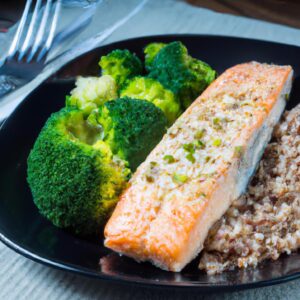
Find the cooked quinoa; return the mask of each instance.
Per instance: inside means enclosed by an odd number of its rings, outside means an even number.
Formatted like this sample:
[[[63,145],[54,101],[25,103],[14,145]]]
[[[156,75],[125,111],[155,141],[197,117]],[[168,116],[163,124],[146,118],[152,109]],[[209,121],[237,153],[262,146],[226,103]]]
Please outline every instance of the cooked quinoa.
[[[286,113],[282,121],[277,127],[274,132],[272,141],[267,147],[256,174],[248,188],[248,192],[234,202],[227,212],[214,226],[207,237],[201,258],[199,268],[204,270],[209,274],[214,274],[240,267],[238,268],[254,267],[260,262],[266,259],[277,260],[282,253],[289,254],[300,246],[300,104],[291,111]]]

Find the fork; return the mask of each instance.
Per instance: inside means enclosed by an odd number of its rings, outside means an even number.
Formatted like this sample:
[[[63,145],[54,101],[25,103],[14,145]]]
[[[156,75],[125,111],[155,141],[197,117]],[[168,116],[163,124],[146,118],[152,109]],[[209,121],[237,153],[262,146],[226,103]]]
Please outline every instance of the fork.
[[[61,6],[61,0],[54,1],[50,0],[47,0],[45,5],[43,6],[42,0],[37,0],[35,5],[32,0],[27,0],[25,6],[24,10],[14,37],[7,54],[0,68],[0,97],[14,90],[25,83],[33,79],[36,75],[42,71],[45,66],[47,55],[52,46],[56,27]]]

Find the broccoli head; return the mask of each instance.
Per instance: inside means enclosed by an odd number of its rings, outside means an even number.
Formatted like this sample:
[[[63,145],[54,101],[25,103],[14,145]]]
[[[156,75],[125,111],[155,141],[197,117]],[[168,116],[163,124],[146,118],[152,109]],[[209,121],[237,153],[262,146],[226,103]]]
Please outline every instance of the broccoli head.
[[[28,159],[28,182],[32,192],[35,204],[43,215],[59,227],[68,228],[78,234],[84,235],[97,233],[117,201],[120,193],[125,186],[130,173],[126,162],[114,157],[109,147],[101,140],[102,130],[100,126],[95,126],[86,121],[83,113],[76,109],[66,108],[54,114],[49,118],[37,139]]]
[[[173,92],[163,87],[163,86],[160,82],[156,80],[151,78],[138,76],[131,79],[127,80],[120,90],[120,97],[128,97],[138,99],[143,99],[151,102],[163,111],[168,121],[168,124],[171,125],[177,118],[180,114],[181,110],[179,102]]]
[[[75,84],[77,86],[71,91],[71,95],[66,97],[66,107],[75,107],[79,109],[84,111],[84,114],[88,115],[92,110],[97,109],[101,105],[107,101],[113,99],[117,98],[117,89],[115,81],[112,76],[106,75],[99,77],[78,77]]]
[[[144,49],[145,59],[145,67],[147,71],[151,71],[151,67],[154,59],[157,54],[161,49],[167,45],[168,44],[162,43],[154,43],[156,42],[148,44]]]
[[[134,76],[141,75],[143,71],[143,66],[141,61],[136,55],[132,53],[128,50],[123,50],[117,49],[104,56],[102,56],[99,62],[99,66],[101,67],[102,71],[102,75],[111,75],[115,79],[118,86],[122,85],[126,79]]]
[[[121,98],[105,103],[99,110],[97,117],[97,122],[103,127],[104,135],[103,141],[107,144],[115,155],[129,162],[130,169],[134,171],[141,162],[143,162],[149,153],[156,145],[159,142],[166,130],[167,124],[167,120],[162,111],[153,104],[145,100],[125,98]]]
[[[194,100],[216,77],[216,72],[207,64],[190,56],[185,46],[180,42],[172,42],[161,49],[154,58],[149,75],[149,77],[156,79],[167,88],[171,90],[179,97],[181,104],[184,109],[188,107]]]
[[[62,228],[66,228],[82,236],[97,234],[109,216],[117,201],[121,192],[125,187],[133,169],[143,161],[165,132],[166,119],[162,111],[148,101],[128,99],[120,99],[113,101],[109,101],[88,116],[82,111],[72,107],[65,108],[56,113],[52,114],[41,131],[28,158],[27,180],[31,189],[34,201],[40,212],[57,226]]]

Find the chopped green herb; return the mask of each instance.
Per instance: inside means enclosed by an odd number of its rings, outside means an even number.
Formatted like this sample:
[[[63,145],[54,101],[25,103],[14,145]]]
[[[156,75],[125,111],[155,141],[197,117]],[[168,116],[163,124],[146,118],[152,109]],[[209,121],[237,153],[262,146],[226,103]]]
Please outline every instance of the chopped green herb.
[[[249,101],[246,101],[241,104],[242,108],[244,106],[253,106],[253,103]]]
[[[206,163],[210,161],[211,157],[210,156],[206,156],[205,161]]]
[[[216,117],[216,118],[213,119],[213,124],[215,129],[220,130],[222,129],[222,127],[220,123],[221,123],[221,119]]]
[[[236,157],[240,157],[242,155],[243,151],[243,146],[236,146],[234,149],[234,154]]]
[[[183,149],[188,152],[193,154],[194,152],[195,154],[195,147],[193,143],[189,143],[187,144],[183,144]]]
[[[149,175],[146,175],[146,178],[147,182],[152,183],[154,182],[154,180],[153,176]]]
[[[212,145],[218,147],[220,146],[222,142],[221,139],[218,138],[214,140]]]
[[[153,168],[158,165],[157,162],[151,161],[150,163],[150,167]]]
[[[175,158],[171,155],[165,155],[163,159],[168,163],[174,163],[175,162]]]
[[[203,141],[199,140],[195,141],[193,142],[195,143],[193,143],[197,149],[201,149],[205,148],[205,143]]]
[[[289,94],[285,94],[285,99],[287,102],[289,98]]]
[[[195,138],[196,139],[200,139],[204,136],[205,132],[205,129],[200,129],[202,130],[198,130],[195,134],[194,136]]]
[[[206,194],[202,192],[201,195],[202,197],[206,197]]]
[[[213,119],[213,124],[216,125],[220,123],[221,119],[216,117],[216,118]]]
[[[188,179],[189,178],[185,175],[183,174],[179,174],[175,173],[173,174],[173,178],[172,178],[175,183],[185,183]]]
[[[196,160],[192,153],[188,153],[190,154],[186,155],[186,157],[190,162],[195,163]]]

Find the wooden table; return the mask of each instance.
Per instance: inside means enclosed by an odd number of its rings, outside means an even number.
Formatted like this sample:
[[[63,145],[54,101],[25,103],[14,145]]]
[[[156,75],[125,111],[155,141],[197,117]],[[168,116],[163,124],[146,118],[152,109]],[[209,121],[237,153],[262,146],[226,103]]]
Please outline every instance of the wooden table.
[[[188,2],[192,4],[197,6],[209,8],[219,12],[232,14],[247,17],[255,18],[272,22],[286,25],[294,27],[300,28],[300,0],[244,0],[240,1],[226,0],[188,0]]]
[[[226,13],[259,19],[282,24],[298,28],[300,28],[300,0],[241,0],[243,1],[233,0],[185,0],[189,3],[196,6],[208,8],[219,12]],[[22,8],[25,4],[25,0],[12,0],[8,1],[1,1],[0,6],[0,32],[8,28],[19,19],[22,12]]]

